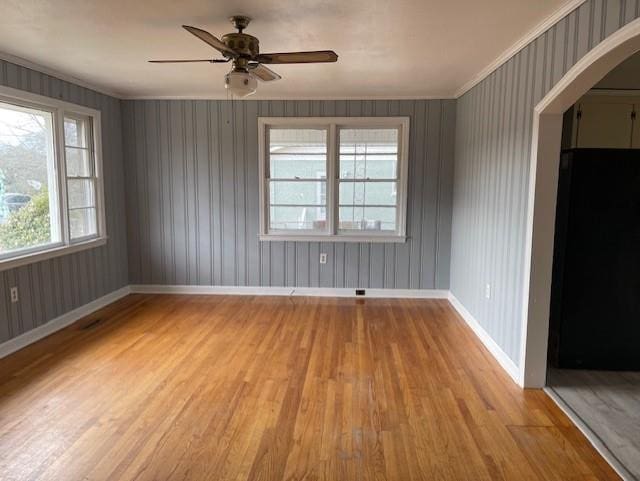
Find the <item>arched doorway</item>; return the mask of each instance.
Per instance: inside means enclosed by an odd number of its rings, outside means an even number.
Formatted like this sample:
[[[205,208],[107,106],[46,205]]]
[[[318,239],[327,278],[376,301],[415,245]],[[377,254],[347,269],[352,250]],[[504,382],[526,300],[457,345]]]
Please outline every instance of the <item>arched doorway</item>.
[[[550,300],[552,273],[555,215],[563,117],[563,113],[610,71],[627,58],[640,50],[640,19],[636,19],[604,40],[583,57],[536,106],[534,112],[529,183],[529,197],[528,201],[523,313],[522,344],[520,364],[522,384],[526,387],[543,387],[546,379]]]

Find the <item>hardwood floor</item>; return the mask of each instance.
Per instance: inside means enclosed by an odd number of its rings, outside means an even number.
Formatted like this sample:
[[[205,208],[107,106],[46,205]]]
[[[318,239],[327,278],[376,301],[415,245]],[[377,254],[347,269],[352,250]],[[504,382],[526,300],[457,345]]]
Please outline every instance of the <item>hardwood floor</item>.
[[[444,300],[405,300],[206,296],[160,296],[132,295],[56,334],[0,361],[0,479],[5,480],[349,480],[606,480],[619,478],[542,390],[523,391],[512,382]]]

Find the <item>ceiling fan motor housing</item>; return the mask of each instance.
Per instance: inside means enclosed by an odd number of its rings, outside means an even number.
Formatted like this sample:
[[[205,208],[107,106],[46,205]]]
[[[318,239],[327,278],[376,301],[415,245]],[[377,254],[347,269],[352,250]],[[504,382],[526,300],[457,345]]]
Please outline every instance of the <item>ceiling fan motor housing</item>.
[[[240,56],[252,59],[256,57],[259,53],[259,40],[254,36],[242,33],[229,33],[224,35],[221,39],[225,44],[228,47],[236,51]]]
[[[257,79],[263,82],[268,82],[280,79],[279,75],[263,64],[282,64],[335,62],[338,57],[332,50],[319,51],[289,52],[265,54],[260,55],[258,38],[244,32],[251,20],[248,16],[238,15],[228,18],[238,31],[226,34],[220,39],[203,29],[183,24],[184,29],[221,53],[226,59],[213,59],[154,61],[160,63],[181,62],[209,62],[214,63],[232,61],[232,68],[225,78],[225,86],[228,92],[237,97],[241,98],[254,93],[257,87]]]

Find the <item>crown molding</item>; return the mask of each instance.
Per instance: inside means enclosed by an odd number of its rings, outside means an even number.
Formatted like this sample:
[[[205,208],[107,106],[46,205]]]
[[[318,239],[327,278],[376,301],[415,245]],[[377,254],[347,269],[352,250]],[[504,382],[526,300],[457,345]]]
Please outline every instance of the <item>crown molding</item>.
[[[112,91],[97,86],[68,74],[66,74],[54,69],[46,67],[23,58],[3,52],[0,52],[0,59],[35,71],[44,74],[51,76],[63,81],[69,82],[81,87],[86,88],[111,97],[119,99],[123,98],[122,96]]]
[[[569,0],[556,11],[545,19],[506,50],[492,62],[479,72],[456,91],[455,98],[459,98],[482,81],[530,43],[588,0]]]
[[[138,96],[134,95],[130,96],[122,95],[117,98],[124,100],[225,100],[242,102],[254,100],[255,101],[351,101],[396,100],[400,101],[405,100],[454,100],[458,97],[451,93],[440,95],[422,95],[400,96],[358,96],[354,97],[346,96],[271,96],[267,95],[251,96],[241,99],[232,99],[224,95],[203,95],[191,96],[187,95],[175,96]]]

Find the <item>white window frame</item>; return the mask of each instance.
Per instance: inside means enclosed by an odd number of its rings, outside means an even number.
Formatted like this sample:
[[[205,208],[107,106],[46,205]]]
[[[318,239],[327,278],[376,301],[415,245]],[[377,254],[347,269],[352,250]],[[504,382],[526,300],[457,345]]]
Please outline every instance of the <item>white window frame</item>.
[[[407,209],[409,136],[410,117],[258,117],[258,123],[260,220],[259,239],[263,241],[312,241],[335,242],[406,242],[406,213]],[[340,128],[361,128],[365,129],[386,128],[397,128],[399,132],[398,145],[398,171],[396,205],[396,231],[346,231],[337,229],[339,172],[339,132]],[[326,191],[327,199],[326,212],[327,230],[323,231],[312,230],[304,231],[273,231],[269,229],[269,194],[270,170],[268,165],[269,139],[268,132],[270,127],[298,129],[311,128],[327,130],[327,178]]]
[[[0,271],[6,270],[106,244],[107,238],[104,195],[104,184],[102,164],[101,119],[101,111],[60,100],[0,85],[0,102],[51,112],[53,116],[53,130],[54,180],[57,188],[57,203],[59,212],[51,212],[52,219],[59,222],[51,227],[60,231],[60,241],[0,255]],[[95,182],[95,201],[97,233],[92,236],[71,240],[70,236],[67,183],[64,126],[65,115],[69,117],[82,117],[90,120],[91,138],[90,146],[93,155]]]

